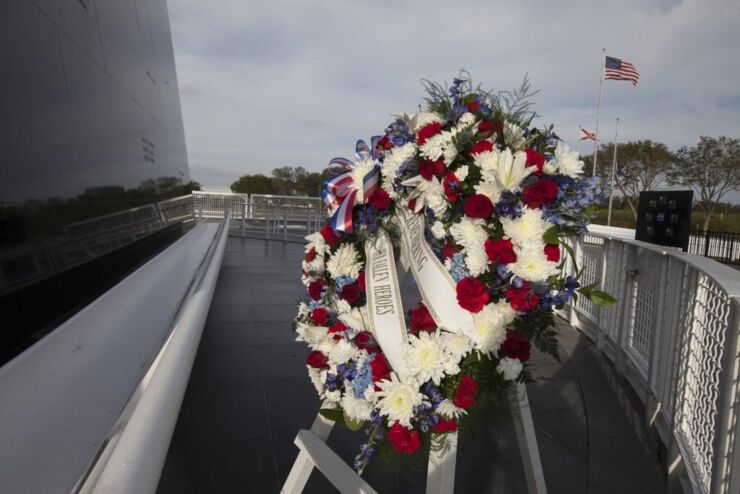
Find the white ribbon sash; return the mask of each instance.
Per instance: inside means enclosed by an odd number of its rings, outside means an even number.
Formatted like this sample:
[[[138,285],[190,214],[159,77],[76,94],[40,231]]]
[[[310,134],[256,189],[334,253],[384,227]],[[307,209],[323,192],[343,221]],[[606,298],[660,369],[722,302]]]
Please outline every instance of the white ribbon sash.
[[[370,320],[370,327],[373,334],[393,370],[403,379],[406,375],[406,367],[403,351],[407,343],[407,331],[404,315],[391,240],[385,232],[380,231],[375,239],[367,240],[365,244],[366,262],[366,282],[367,313]]]
[[[432,251],[424,238],[424,221],[423,216],[404,209],[397,217],[401,233],[402,245],[402,254],[409,266],[415,279],[424,303],[438,326],[448,331],[455,332],[461,331],[474,341],[478,340],[472,315],[460,306],[457,301],[456,284],[446,269]]]

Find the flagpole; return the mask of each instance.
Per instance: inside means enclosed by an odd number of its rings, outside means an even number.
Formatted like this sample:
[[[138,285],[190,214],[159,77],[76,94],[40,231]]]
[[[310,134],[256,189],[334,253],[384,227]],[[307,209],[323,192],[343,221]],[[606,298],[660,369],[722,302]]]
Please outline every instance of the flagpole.
[[[600,78],[599,95],[597,109],[596,123],[595,130],[595,134],[596,138],[594,142],[593,167],[592,176],[596,176],[597,162],[598,149],[599,139],[599,128],[600,112],[603,93],[604,74],[605,68],[605,47],[602,50],[602,61]]]
[[[577,152],[580,157],[581,139],[581,130],[582,128],[579,124],[578,128],[577,145]]]
[[[610,226],[611,222],[612,212],[614,185],[615,175],[617,159],[617,149],[618,145],[617,142],[618,134],[619,118],[617,118],[616,121],[614,141],[614,145],[613,160],[610,178],[610,192],[608,209],[607,226]]]

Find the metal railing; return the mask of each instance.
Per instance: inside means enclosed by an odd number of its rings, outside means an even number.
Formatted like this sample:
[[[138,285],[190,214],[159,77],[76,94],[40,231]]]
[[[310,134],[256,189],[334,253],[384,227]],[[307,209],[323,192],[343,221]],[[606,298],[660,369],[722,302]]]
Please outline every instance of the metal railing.
[[[688,250],[689,252],[711,258],[723,263],[740,264],[740,233],[729,232],[699,231],[691,231]]]
[[[740,329],[740,274],[732,268],[702,257],[637,241],[627,240],[618,232],[611,236],[602,229],[600,233],[591,233],[573,241],[577,264],[584,269],[581,284],[600,283],[602,288],[617,298],[618,303],[608,308],[601,309],[582,297],[563,312],[572,325],[590,336],[607,357],[613,361],[617,372],[626,378],[645,404],[650,424],[655,427],[668,451],[669,475],[681,476],[679,465],[683,464],[684,478],[693,492],[719,494],[740,492],[740,437],[738,430],[740,351],[738,336]]]

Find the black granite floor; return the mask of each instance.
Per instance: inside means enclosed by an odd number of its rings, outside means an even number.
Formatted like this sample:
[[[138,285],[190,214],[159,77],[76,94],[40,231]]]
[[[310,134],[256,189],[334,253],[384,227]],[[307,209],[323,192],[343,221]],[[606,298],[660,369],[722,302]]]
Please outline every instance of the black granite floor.
[[[218,284],[159,487],[160,493],[278,493],[298,452],[292,441],[300,428],[309,428],[320,404],[305,371],[306,346],[294,342],[291,326],[299,298],[305,294],[298,275],[303,250],[300,244],[230,237]],[[647,449],[640,401],[615,377],[609,364],[603,360],[589,340],[565,324],[560,324],[562,363],[542,355],[533,355],[537,384],[527,386],[549,493],[664,493],[662,472],[655,453]],[[482,417],[474,435],[461,432],[457,465],[456,493],[526,493],[518,447],[504,411],[492,410]],[[425,463],[389,467],[378,459],[363,475],[378,492],[424,493]],[[364,435],[335,428],[327,443],[349,464]],[[318,493],[336,492],[318,471],[313,472],[305,492]],[[416,293],[408,279],[403,288],[405,301]]]

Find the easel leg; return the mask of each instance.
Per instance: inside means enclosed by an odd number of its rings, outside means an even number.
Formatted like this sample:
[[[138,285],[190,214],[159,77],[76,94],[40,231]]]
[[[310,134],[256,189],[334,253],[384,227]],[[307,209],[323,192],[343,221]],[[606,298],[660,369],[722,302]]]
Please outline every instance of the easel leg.
[[[442,452],[434,452],[430,451],[428,466],[426,489],[426,494],[451,494],[454,492],[456,460],[458,437],[458,432],[444,435],[447,445]]]
[[[306,451],[301,449],[280,493],[289,494],[296,494],[302,492],[314,467],[314,465]],[[312,425],[311,431],[324,442],[327,440],[333,427],[334,423],[324,418],[321,414],[318,414]]]
[[[530,408],[525,385],[517,382],[511,393],[511,406],[514,424],[525,473],[529,494],[546,494],[546,487]]]

